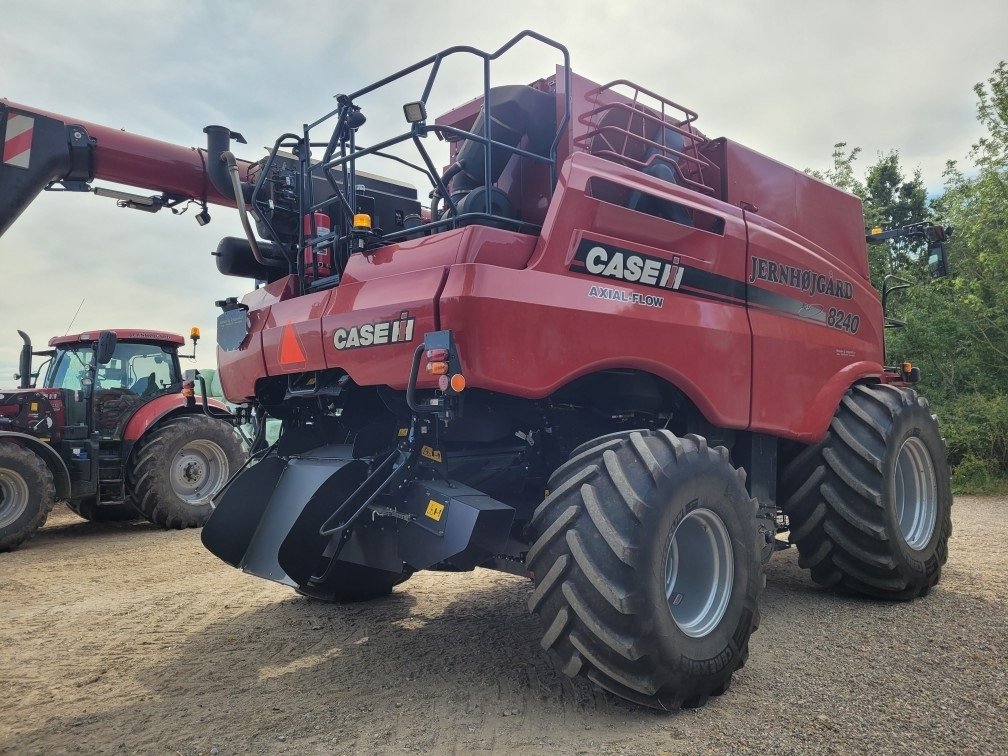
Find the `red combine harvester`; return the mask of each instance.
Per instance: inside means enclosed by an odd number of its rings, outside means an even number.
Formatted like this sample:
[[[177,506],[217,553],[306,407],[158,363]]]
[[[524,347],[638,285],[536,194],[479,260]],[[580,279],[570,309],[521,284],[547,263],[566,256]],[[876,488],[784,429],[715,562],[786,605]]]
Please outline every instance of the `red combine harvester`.
[[[207,400],[207,411],[220,415],[212,418],[197,407],[192,383],[183,382],[179,360],[183,337],[169,333],[136,329],[120,329],[50,338],[48,351],[33,351],[28,334],[18,331],[24,341],[20,357],[18,390],[0,390],[0,552],[14,548],[41,528],[54,504],[62,499],[76,513],[88,520],[123,520],[144,518],[164,528],[202,526],[212,511],[211,498],[246,459],[246,453],[231,424],[226,404]],[[34,387],[41,370],[32,371],[32,356],[48,357],[42,388]],[[200,333],[194,327],[192,334],[194,348]]]
[[[8,103],[7,121],[33,118],[43,169],[3,166],[0,229],[44,186],[85,189],[98,177],[161,191],[154,197],[115,193],[121,204],[152,209],[188,201],[236,206],[248,237],[224,239],[216,251],[219,272],[258,281],[245,298],[221,300],[217,335],[220,382],[241,419],[282,419],[282,437],[269,447],[258,434],[250,464],[225,487],[201,536],[207,548],[229,564],[325,601],[379,597],[420,570],[498,569],[533,578],[529,609],[543,618],[542,646],[557,654],[567,675],[583,675],[620,696],[657,708],[697,705],[726,690],[758,623],[763,567],[786,529],[816,582],[880,598],[905,600],[924,595],[939,579],[951,528],[949,472],[936,420],[911,386],[920,375],[909,363],[885,366],[883,307],[869,280],[861,201],[732,141],[702,135],[694,112],[625,80],[598,85],[573,74],[563,45],[525,31],[494,52],[453,47],[337,100],[337,108],[295,134],[282,134],[267,157],[253,165],[234,159],[229,128],[210,126],[207,150],[184,150]],[[444,59],[475,59],[484,81],[481,96],[433,120],[426,107]],[[540,43],[561,61],[554,74],[527,85],[491,86],[491,64],[520,41]],[[365,144],[367,103],[388,85],[426,74],[425,86],[403,109],[404,125],[394,136]],[[414,188],[362,171],[379,160],[416,171],[430,187],[429,207]],[[944,228],[923,224],[886,233],[926,239],[935,273],[945,273]]]

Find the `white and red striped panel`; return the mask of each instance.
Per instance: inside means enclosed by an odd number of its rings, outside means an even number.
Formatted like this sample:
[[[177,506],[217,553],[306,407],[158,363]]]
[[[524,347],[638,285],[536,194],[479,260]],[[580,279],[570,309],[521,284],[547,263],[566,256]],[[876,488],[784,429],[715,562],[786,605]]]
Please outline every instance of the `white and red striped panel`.
[[[34,122],[33,117],[12,113],[8,113],[3,148],[3,164],[28,169],[31,151]]]

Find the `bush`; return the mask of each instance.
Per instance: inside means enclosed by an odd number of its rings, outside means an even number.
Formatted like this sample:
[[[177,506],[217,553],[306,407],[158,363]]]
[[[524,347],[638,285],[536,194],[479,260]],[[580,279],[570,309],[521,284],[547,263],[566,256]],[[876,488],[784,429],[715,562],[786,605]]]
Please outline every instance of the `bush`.
[[[953,482],[958,493],[1003,490],[1008,480],[1008,396],[1000,394],[990,396],[974,393],[962,395],[943,403],[936,408],[949,452],[949,459],[953,469]]]

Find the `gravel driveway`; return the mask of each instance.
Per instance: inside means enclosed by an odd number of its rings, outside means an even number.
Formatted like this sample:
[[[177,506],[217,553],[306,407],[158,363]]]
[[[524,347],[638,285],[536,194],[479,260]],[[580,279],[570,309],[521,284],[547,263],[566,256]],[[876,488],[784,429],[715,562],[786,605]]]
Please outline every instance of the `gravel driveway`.
[[[488,571],[465,574],[420,573],[385,600],[349,608],[319,604],[227,567],[202,549],[197,532],[161,532],[146,524],[94,526],[60,508],[45,529],[21,550],[0,557],[0,752],[307,753],[492,752],[496,753],[863,752],[880,753],[991,752],[1008,750],[1008,499],[959,497],[954,505],[951,555],[940,586],[926,598],[899,606],[840,596],[814,587],[791,550],[776,555],[768,571],[762,626],[753,640],[750,661],[728,693],[700,710],[664,715],[634,707],[580,683],[567,681],[538,647],[539,628],[525,610],[529,581]]]

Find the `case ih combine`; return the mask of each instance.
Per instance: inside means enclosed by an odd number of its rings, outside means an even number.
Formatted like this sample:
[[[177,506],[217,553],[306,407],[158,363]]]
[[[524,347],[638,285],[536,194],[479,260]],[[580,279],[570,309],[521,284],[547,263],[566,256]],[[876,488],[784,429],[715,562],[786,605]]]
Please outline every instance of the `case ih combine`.
[[[178,354],[183,338],[174,334],[136,329],[120,329],[51,338],[49,350],[34,352],[28,335],[19,330],[22,341],[17,390],[0,390],[0,550],[11,550],[40,529],[56,501],[65,500],[71,509],[87,520],[147,519],[165,528],[202,526],[212,511],[211,497],[241,465],[247,454],[228,421],[204,414],[197,406],[191,384],[184,389]],[[34,386],[42,368],[33,373],[32,356],[46,356],[48,365],[41,389]],[[209,399],[218,414],[227,417],[227,405]],[[199,338],[197,329],[192,329],[193,346]]]
[[[909,364],[885,366],[883,305],[870,283],[860,200],[732,141],[704,137],[693,112],[625,80],[598,85],[571,73],[565,47],[527,31],[493,53],[453,47],[349,95],[339,95],[335,111],[276,142],[268,157],[252,164],[235,160],[229,128],[209,126],[207,150],[187,150],[7,103],[7,122],[33,120],[38,165],[4,166],[2,227],[46,185],[85,189],[97,177],[160,191],[153,197],[115,193],[122,204],[154,209],[189,200],[236,205],[248,238],[223,240],[216,251],[219,272],[258,280],[247,297],[219,301],[218,356],[222,386],[241,417],[282,419],[282,438],[269,448],[258,438],[251,463],[227,485],[201,535],[207,548],[229,564],[319,599],[346,600],[381,596],[419,570],[499,569],[533,578],[529,608],[543,619],[542,646],[558,655],[564,670],[641,704],[671,709],[721,694],[745,659],[776,534],[787,528],[815,582],[879,598],[904,600],[923,595],[938,581],[949,538],[951,498],[944,445],[925,401],[911,387],[919,375]],[[482,95],[436,118],[428,117],[427,101],[444,59],[470,57],[485,75]],[[562,60],[554,74],[527,85],[491,86],[491,63],[521,40],[538,42]],[[365,121],[372,96],[413,74],[425,80],[395,136],[371,142]],[[363,172],[362,166],[405,163],[423,176],[424,192]],[[920,225],[886,234],[927,238],[935,271],[945,270],[944,229]],[[429,151],[447,141],[446,170]]]

